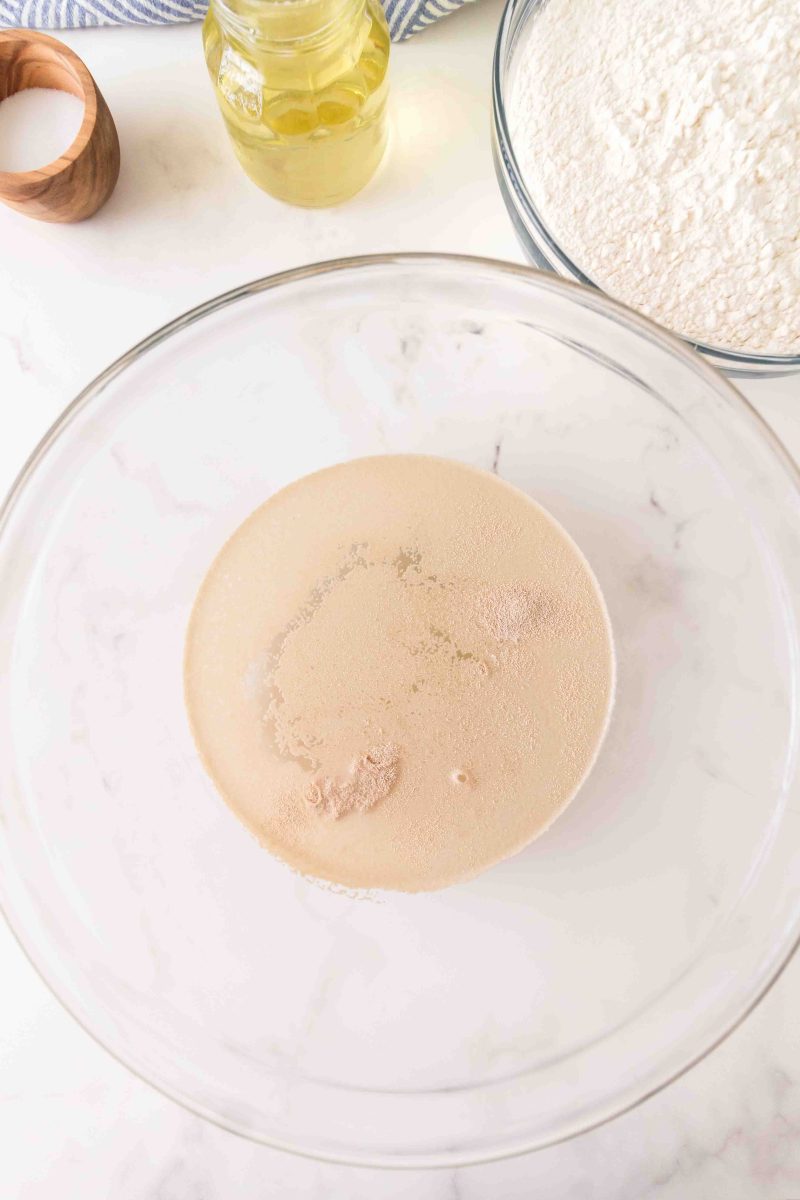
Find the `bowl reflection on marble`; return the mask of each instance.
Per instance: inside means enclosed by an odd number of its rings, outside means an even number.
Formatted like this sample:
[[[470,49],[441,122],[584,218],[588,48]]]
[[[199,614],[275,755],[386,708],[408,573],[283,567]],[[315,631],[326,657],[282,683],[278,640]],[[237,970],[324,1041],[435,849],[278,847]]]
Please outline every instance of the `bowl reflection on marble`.
[[[33,456],[5,506],[0,529],[0,894],[10,921],[31,959],[66,1006],[103,1045],[166,1094],[224,1126],[272,1145],[326,1158],[391,1166],[473,1162],[549,1144],[611,1117],[673,1079],[741,1020],[784,965],[796,941],[800,808],[794,753],[800,573],[798,473],[736,390],[682,343],[597,293],[521,267],[476,260],[404,255],[328,264],[261,281],[203,306],[156,334],[109,369],[73,403]],[[541,501],[585,551],[608,601],[620,662],[615,716],[595,771],[558,824],[525,852],[471,882],[435,894],[355,896],[321,888],[271,860],[231,815],[205,776],[191,741],[182,702],[181,660],[185,625],[199,583],[215,550],[257,504],[299,475],[354,456],[403,451],[445,455],[492,470]]]

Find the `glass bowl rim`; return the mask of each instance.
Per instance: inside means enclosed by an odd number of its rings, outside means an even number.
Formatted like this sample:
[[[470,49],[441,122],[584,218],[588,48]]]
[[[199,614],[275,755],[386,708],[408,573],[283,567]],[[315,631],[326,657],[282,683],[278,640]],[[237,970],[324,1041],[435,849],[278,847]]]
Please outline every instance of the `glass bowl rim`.
[[[262,277],[222,293],[180,314],[134,345],[89,382],[61,412],[27,458],[0,504],[0,543],[16,506],[42,459],[67,430],[79,413],[101,394],[110,383],[150,352],[206,317],[256,295],[291,284],[361,268],[401,267],[484,268],[507,278],[527,279],[546,291],[567,294],[593,311],[615,316],[620,323],[680,359],[726,402],[737,406],[753,430],[775,457],[800,501],[800,467],[756,409],[720,371],[694,351],[688,342],[598,289],[534,267],[487,257],[435,252],[398,252],[344,257],[311,264]],[[355,1154],[314,1151],[244,1127],[150,1077],[114,1048],[62,994],[35,950],[27,945],[24,931],[16,926],[0,888],[0,913],[27,960],[59,1004],[92,1040],[135,1077],[184,1109],[250,1141],[315,1161],[392,1170],[448,1169],[500,1161],[558,1145],[599,1127],[636,1108],[675,1082],[719,1047],[743,1023],[777,982],[800,946],[800,918],[755,990],[700,1052],[694,1053],[637,1097],[617,1105],[613,1100],[595,1116],[579,1119],[562,1133],[540,1140],[530,1137],[500,1148],[473,1153],[410,1154],[407,1161],[378,1153]]]
[[[604,295],[609,295],[574,263],[551,233],[539,212],[526,184],[514,150],[507,117],[506,98],[506,82],[518,28],[529,12],[543,6],[548,0],[506,0],[496,38],[492,69],[492,94],[493,130],[504,168],[510,180],[509,199],[524,222],[532,239],[548,250],[565,274],[561,277],[582,284]],[[793,373],[800,370],[800,354],[758,354],[738,351],[676,335],[675,336],[723,369],[752,377],[759,369],[769,373]]]

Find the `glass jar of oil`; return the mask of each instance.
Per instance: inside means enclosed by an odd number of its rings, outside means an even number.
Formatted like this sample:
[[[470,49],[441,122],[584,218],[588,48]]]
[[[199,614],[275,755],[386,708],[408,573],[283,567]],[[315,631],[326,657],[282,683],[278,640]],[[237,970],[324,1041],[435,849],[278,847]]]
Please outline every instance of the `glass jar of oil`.
[[[350,197],[367,183],[381,160],[386,144],[387,75],[390,43],[386,20],[379,0],[211,0],[203,31],[206,61],[222,114],[243,169],[258,186],[284,201],[305,206],[331,205]]]

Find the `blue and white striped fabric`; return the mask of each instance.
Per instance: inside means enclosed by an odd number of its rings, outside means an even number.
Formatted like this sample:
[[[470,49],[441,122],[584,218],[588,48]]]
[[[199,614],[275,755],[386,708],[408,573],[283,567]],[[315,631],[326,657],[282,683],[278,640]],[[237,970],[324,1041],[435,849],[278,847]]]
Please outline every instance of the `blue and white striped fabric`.
[[[169,24],[200,19],[205,15],[208,0],[0,0],[0,27],[25,27],[51,30],[112,25]],[[460,7],[467,0],[383,0],[393,41],[401,41],[419,32]]]
[[[382,0],[393,41],[401,41],[422,31],[427,27],[460,8],[467,0]],[[1,5],[5,0],[0,0]]]
[[[200,0],[0,0],[0,26],[26,27],[50,30],[113,25],[146,24],[166,24],[202,18],[207,4]]]

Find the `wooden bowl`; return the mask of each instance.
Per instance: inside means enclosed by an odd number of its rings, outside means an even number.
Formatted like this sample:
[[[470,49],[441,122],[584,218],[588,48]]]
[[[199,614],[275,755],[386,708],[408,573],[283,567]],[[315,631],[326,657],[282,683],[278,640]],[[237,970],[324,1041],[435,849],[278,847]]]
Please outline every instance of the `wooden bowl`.
[[[48,222],[77,222],[93,215],[111,195],[119,175],[120,157],[118,135],[110,112],[91,75],[83,63],[69,48],[48,35],[21,29],[0,30],[0,102],[17,92],[36,87],[62,90],[75,96],[84,103],[84,116],[76,139],[59,158],[37,170],[21,172],[0,172],[0,201],[28,216]]]

